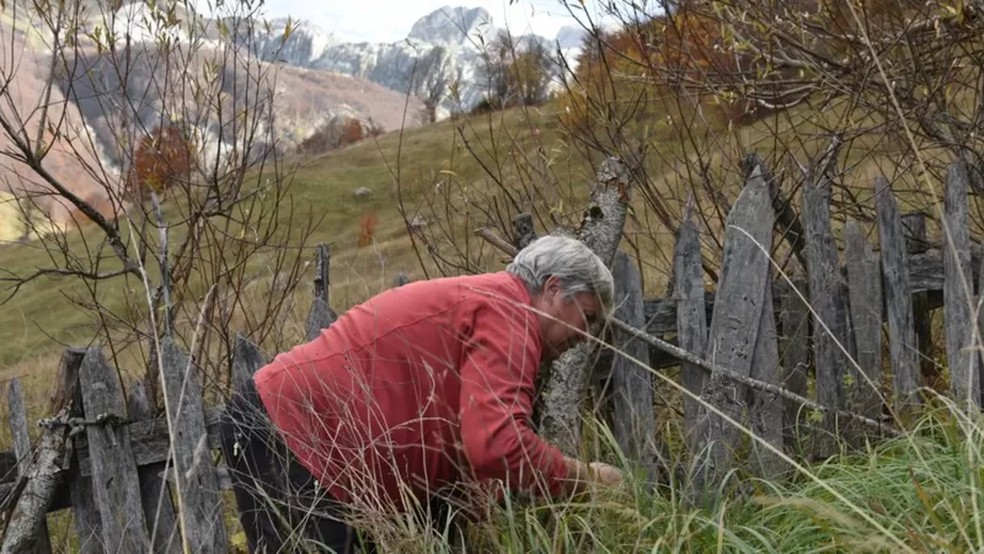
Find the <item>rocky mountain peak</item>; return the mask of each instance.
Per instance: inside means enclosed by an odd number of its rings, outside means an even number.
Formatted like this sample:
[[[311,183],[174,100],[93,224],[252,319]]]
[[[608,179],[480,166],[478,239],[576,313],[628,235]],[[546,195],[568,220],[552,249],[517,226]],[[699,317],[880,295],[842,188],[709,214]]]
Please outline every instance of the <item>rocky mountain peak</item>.
[[[421,18],[414,24],[407,38],[424,42],[460,46],[467,43],[477,33],[485,34],[491,30],[491,16],[488,11],[481,7],[473,8],[445,6]]]

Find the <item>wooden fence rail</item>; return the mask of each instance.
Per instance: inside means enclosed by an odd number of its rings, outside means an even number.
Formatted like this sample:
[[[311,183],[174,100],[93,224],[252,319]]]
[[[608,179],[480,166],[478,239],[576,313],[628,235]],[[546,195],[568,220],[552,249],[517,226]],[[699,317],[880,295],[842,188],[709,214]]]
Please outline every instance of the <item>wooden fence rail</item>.
[[[638,267],[628,255],[603,245],[616,279],[616,320],[611,337],[617,350],[598,375],[611,400],[614,436],[625,453],[654,475],[659,449],[654,403],[658,390],[652,372],[672,365],[680,368],[683,420],[693,487],[698,494],[715,489],[737,467],[766,478],[776,478],[787,469],[772,448],[798,458],[830,454],[837,438],[852,442],[879,433],[892,415],[918,415],[925,371],[919,368],[929,311],[943,307],[949,394],[969,410],[981,403],[981,361],[974,347],[980,336],[973,308],[984,290],[984,250],[969,234],[967,172],[958,160],[949,170],[946,187],[944,243],[927,246],[920,218],[901,214],[888,182],[881,177],[874,182],[878,242],[869,241],[858,221],[848,221],[843,230],[843,262],[830,219],[830,166],[817,164],[805,189],[798,217],[788,204],[777,205],[767,168],[752,164],[743,190],[728,216],[720,275],[714,291],[706,291],[698,229],[689,216],[682,222],[675,246],[672,297],[644,300]],[[44,510],[72,509],[82,552],[133,551],[163,553],[228,551],[229,537],[222,515],[221,491],[230,487],[227,473],[213,452],[220,450],[218,427],[222,406],[205,406],[195,366],[170,336],[164,336],[153,359],[162,378],[165,415],[155,417],[142,386],[128,383],[129,397],[99,348],[69,349],[63,357],[59,374],[79,385],[59,388],[76,402],[56,402],[44,429],[67,428],[71,447],[52,475],[54,490]],[[20,383],[15,379],[7,386],[7,410],[14,444],[0,455],[0,513],[6,512],[37,475],[39,445],[32,448]],[[769,258],[776,225],[797,228],[806,273],[786,281]],[[329,250],[319,247],[314,296],[304,333],[309,339],[336,320],[329,301]],[[264,364],[265,358],[247,336],[240,334],[235,342],[232,381],[239,384]],[[516,216],[514,251],[535,239],[532,217]],[[17,537],[35,552],[51,551],[43,522],[30,521],[36,538]],[[758,439],[750,442],[733,421],[751,430]]]

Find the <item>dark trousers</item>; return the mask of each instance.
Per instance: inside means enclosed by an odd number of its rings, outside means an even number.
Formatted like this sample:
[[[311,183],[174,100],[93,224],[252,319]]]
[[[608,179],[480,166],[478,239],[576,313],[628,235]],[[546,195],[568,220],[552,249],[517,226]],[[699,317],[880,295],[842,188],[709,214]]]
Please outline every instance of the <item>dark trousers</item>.
[[[323,489],[319,488],[310,472],[297,461],[277,434],[261,402],[252,380],[247,380],[234,394],[226,406],[221,423],[222,448],[228,465],[240,519],[251,552],[270,554],[284,552],[333,552],[339,554],[376,551],[372,546],[361,539],[354,529],[344,522],[344,508]]]

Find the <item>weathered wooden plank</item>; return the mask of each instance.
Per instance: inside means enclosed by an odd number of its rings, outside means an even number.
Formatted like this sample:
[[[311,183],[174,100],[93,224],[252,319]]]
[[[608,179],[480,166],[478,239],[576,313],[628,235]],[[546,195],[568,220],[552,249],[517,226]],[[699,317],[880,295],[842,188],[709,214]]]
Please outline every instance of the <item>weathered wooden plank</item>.
[[[615,354],[612,366],[612,390],[614,409],[614,435],[622,451],[629,459],[637,462],[648,471],[650,479],[655,477],[655,453],[652,442],[655,436],[655,423],[653,378],[649,365],[649,346],[642,341],[616,329],[615,334]],[[641,275],[629,256],[623,252],[618,252],[615,258],[613,275],[615,282],[614,300],[616,308],[614,317],[636,327],[643,326]]]
[[[128,425],[130,433],[132,451],[138,467],[167,461],[169,457],[169,440],[167,420],[163,416],[154,418],[136,421]],[[209,449],[220,449],[219,423],[222,407],[212,407],[205,410],[205,424]],[[83,440],[76,442],[76,448],[80,458],[80,469],[83,475],[91,475],[91,463],[89,457],[87,443]]]
[[[921,253],[908,256],[909,278],[909,285],[912,292],[926,291],[931,292],[938,291],[942,292],[944,288],[945,277],[943,263],[944,253],[942,248],[933,248]],[[981,276],[980,263],[984,261],[984,248],[977,244],[971,244],[971,259],[974,266],[973,271],[974,280]],[[934,303],[931,297],[930,301],[933,308],[942,307],[942,295],[940,295],[939,300]]]
[[[83,360],[80,376],[85,418],[90,421],[105,420],[102,424],[90,425],[85,428],[92,467],[92,488],[100,514],[103,544],[108,551],[146,552],[150,546],[140,495],[140,484],[130,445],[129,431],[126,426],[117,424],[128,419],[125,400],[116,372],[108,366],[99,347],[91,347]]]
[[[180,511],[179,515],[186,548],[194,552],[227,552],[227,538],[222,516],[222,505],[213,464],[209,452],[201,390],[195,368],[171,337],[167,335],[162,342],[161,354],[165,397],[174,456],[171,469],[177,476],[176,494]]]
[[[151,465],[163,463],[169,459],[169,441],[166,421],[163,416],[134,422],[128,425],[136,465],[141,469]],[[88,484],[92,469],[85,437],[80,435],[74,446],[78,460],[73,470],[66,475],[62,481],[69,481],[72,485],[81,484],[80,493],[68,497],[70,491],[66,483],[59,486],[49,511],[55,511],[71,507],[78,521],[80,501],[88,498],[91,504],[92,495],[91,488]],[[216,450],[221,448],[219,429],[222,407],[207,408],[205,413],[209,449]],[[96,529],[94,541],[98,546],[99,538],[98,526],[99,515],[93,503],[94,525],[86,528]],[[14,487],[14,481],[0,483],[0,500]],[[5,455],[13,456],[8,451]]]
[[[760,327],[770,269],[768,253],[772,243],[773,215],[768,189],[759,169],[752,174],[728,216],[722,267],[705,356],[714,363],[744,377],[750,376],[755,347]],[[726,472],[730,471],[735,450],[741,446],[740,433],[735,425],[714,411],[702,406],[698,425],[699,455],[694,485],[698,494],[716,489]],[[702,399],[725,416],[741,425],[748,425],[746,388],[719,373],[714,373],[703,388]]]
[[[804,280],[793,279],[791,283],[785,280],[778,281],[777,294],[781,308],[779,316],[782,333],[780,341],[781,363],[783,370],[782,387],[800,396],[806,396],[808,381],[807,370],[810,366],[810,325],[811,315],[806,304],[800,296],[808,296],[807,286]],[[784,403],[783,428],[784,443],[786,452],[799,452],[806,443],[801,441],[802,425],[807,419],[800,404],[787,399]]]
[[[856,387],[852,387],[852,395],[848,400],[848,410],[860,412],[867,417],[875,419],[881,411],[883,387],[881,383],[882,353],[882,299],[881,276],[878,258],[857,221],[848,220],[845,230],[845,255],[847,263],[851,318],[857,353],[856,360],[861,369]]]
[[[8,421],[10,426],[13,442],[13,450],[15,457],[19,462],[16,473],[18,477],[26,475],[28,470],[32,451],[31,441],[22,390],[19,379],[13,377],[8,386]],[[51,552],[50,539],[47,522],[43,520],[39,526],[36,547],[31,551],[39,554]]]
[[[516,235],[516,247],[521,250],[534,241],[537,237],[535,230],[533,216],[528,213],[520,213],[513,218],[513,224]]]
[[[581,426],[580,401],[587,386],[590,364],[595,346],[588,340],[567,351],[553,362],[544,380],[542,395],[542,419],[537,426],[544,437],[570,456],[579,449]],[[631,184],[628,168],[619,158],[611,157],[603,162],[592,186],[590,204],[584,214],[577,237],[601,258],[610,267],[621,238],[629,202],[628,194]]]
[[[61,464],[64,459],[68,432],[64,426],[50,425],[41,433],[36,451],[32,455],[31,462],[8,498],[12,506],[0,547],[0,554],[11,554],[29,552],[37,547],[38,531],[45,519],[60,481]],[[56,387],[48,412],[55,421],[62,421],[68,417],[78,386],[79,357],[73,349],[63,354],[56,383]]]
[[[944,258],[945,279],[944,290],[944,309],[947,358],[950,376],[950,390],[953,401],[972,410],[979,405],[981,389],[979,378],[978,355],[974,349],[975,321],[973,312],[976,301],[971,266],[967,191],[969,179],[966,167],[960,159],[949,165],[947,185],[945,193]]]
[[[766,280],[764,301],[762,305],[758,333],[751,366],[750,377],[778,387],[782,385],[782,372],[779,361],[778,342],[773,303],[771,282]],[[783,400],[777,395],[769,391],[749,389],[749,416],[751,428],[755,435],[780,452],[784,451],[783,438]],[[764,479],[776,479],[782,471],[785,463],[778,454],[758,442],[754,442],[751,449],[754,472]]]
[[[851,375],[853,366],[850,360],[853,355],[853,339],[850,335],[846,295],[846,284],[839,269],[838,253],[831,227],[830,216],[830,198],[832,182],[826,172],[818,171],[803,188],[801,212],[806,234],[806,255],[810,300],[813,310],[813,355],[815,371],[815,385],[818,403],[833,408],[843,408],[845,395],[842,389],[846,377]],[[825,456],[831,454],[835,446],[834,442],[825,440],[819,445],[818,455]],[[836,419],[829,415],[824,420],[824,427],[828,432],[828,437],[836,431]]]
[[[919,365],[917,345],[913,316],[911,290],[907,268],[908,262],[903,230],[896,200],[891,191],[888,181],[880,176],[875,183],[875,203],[878,223],[883,286],[889,332],[890,353],[894,377],[894,402],[896,410],[901,414],[908,412],[908,408],[919,403],[916,394],[919,385]]]
[[[308,340],[312,340],[320,334],[321,330],[327,328],[337,319],[337,314],[331,309],[329,296],[330,286],[330,251],[328,245],[320,244],[317,248],[316,262],[317,266],[317,271],[314,283],[314,299],[308,317],[306,327],[306,336]]]
[[[156,554],[174,553],[181,554],[181,544],[175,511],[170,492],[162,475],[166,470],[166,464],[162,462],[141,465],[137,461],[141,500],[152,551]],[[147,396],[146,389],[142,381],[136,380],[129,386],[128,405],[131,420],[140,421],[152,418],[153,414]],[[134,437],[131,432],[130,438],[132,447]]]
[[[264,358],[256,345],[241,332],[237,334],[234,353],[232,377],[233,379],[234,390],[240,390],[240,385],[250,379],[265,363]]]
[[[679,346],[699,356],[703,356],[706,347],[708,330],[707,321],[709,317],[705,308],[705,294],[702,273],[701,252],[698,234],[693,222],[687,218],[680,227],[675,246],[674,267],[674,291],[673,298],[675,302],[677,336]],[[700,411],[697,399],[701,394],[706,380],[705,371],[691,364],[681,363],[682,386],[696,397],[684,396],[684,427],[688,432],[687,440],[692,455],[696,455],[697,437],[692,431],[696,429]]]

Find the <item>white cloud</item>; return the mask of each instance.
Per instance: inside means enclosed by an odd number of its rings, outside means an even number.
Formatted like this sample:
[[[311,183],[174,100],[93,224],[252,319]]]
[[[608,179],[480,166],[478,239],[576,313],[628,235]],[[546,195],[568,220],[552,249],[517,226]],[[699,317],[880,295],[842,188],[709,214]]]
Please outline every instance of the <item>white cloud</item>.
[[[445,6],[483,7],[489,12],[496,27],[508,27],[516,35],[532,32],[552,38],[562,26],[578,24],[561,0],[510,0],[466,0],[337,0],[323,3],[306,0],[266,0],[264,13],[270,18],[289,16],[308,21],[335,35],[337,39],[348,42],[394,42],[404,39],[418,19]],[[598,15],[598,0],[584,0],[583,7],[579,0],[573,0],[569,3],[574,6],[579,19],[586,22],[582,10],[589,10],[593,19]],[[200,11],[205,11],[206,0],[197,0]]]

